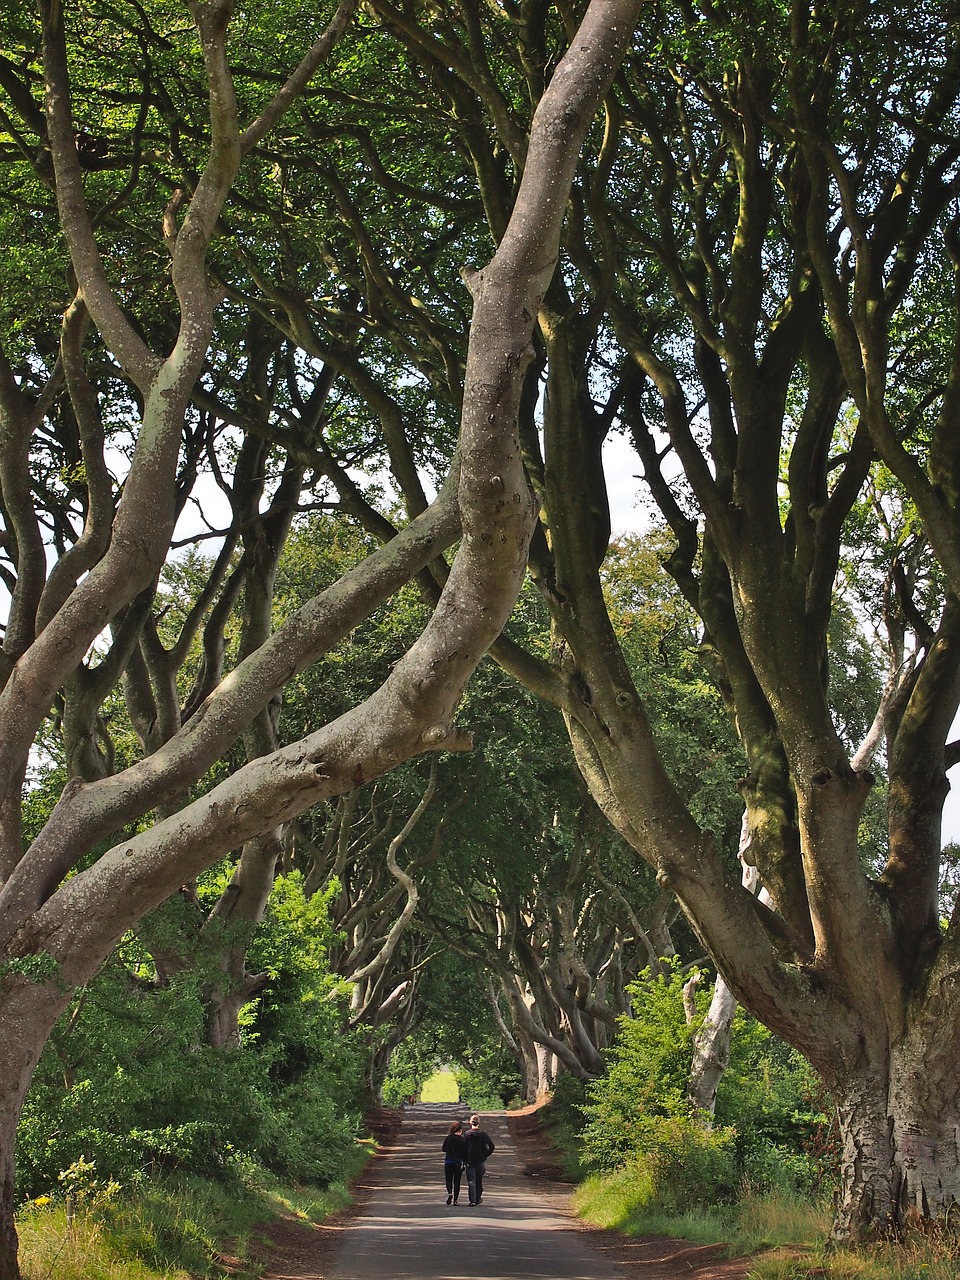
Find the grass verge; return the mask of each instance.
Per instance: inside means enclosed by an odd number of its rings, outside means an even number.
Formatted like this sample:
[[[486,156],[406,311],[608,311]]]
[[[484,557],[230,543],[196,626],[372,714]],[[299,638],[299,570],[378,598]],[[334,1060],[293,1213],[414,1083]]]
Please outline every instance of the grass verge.
[[[960,1272],[960,1237],[938,1229],[914,1232],[901,1241],[877,1244],[853,1250],[827,1246],[832,1211],[828,1203],[801,1196],[744,1194],[737,1204],[693,1212],[674,1213],[648,1206],[649,1190],[643,1170],[621,1170],[611,1175],[587,1177],[575,1192],[575,1209],[582,1218],[595,1225],[618,1230],[629,1236],[662,1235],[703,1243],[724,1243],[732,1256],[751,1258],[745,1280],[956,1280]]]
[[[879,1280],[955,1280],[960,1272],[960,1243],[955,1237],[933,1230],[911,1236],[900,1242],[883,1243],[855,1250],[827,1249],[823,1242],[792,1247],[783,1246],[770,1249],[757,1259],[746,1280]]]
[[[175,1176],[146,1180],[134,1188],[117,1190],[68,1221],[63,1202],[28,1203],[17,1216],[21,1269],[25,1280],[199,1280],[253,1280],[259,1274],[251,1260],[251,1244],[262,1226],[282,1213],[318,1223],[352,1202],[350,1186],[376,1147],[370,1139],[358,1142],[341,1181],[326,1187],[284,1185],[262,1170],[251,1170],[228,1186],[195,1177]]]

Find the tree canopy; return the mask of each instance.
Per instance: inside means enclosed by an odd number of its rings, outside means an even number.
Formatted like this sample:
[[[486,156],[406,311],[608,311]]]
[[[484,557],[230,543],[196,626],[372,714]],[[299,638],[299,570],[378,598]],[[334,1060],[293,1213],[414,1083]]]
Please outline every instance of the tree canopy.
[[[356,1017],[385,1022],[405,1008],[431,943],[392,927],[420,913],[486,965],[495,981],[491,1007],[530,1081],[545,1050],[587,1076],[624,1002],[636,943],[655,969],[673,900],[740,1000],[819,1071],[837,1102],[845,1148],[836,1235],[853,1239],[960,1201],[957,1107],[956,909],[943,914],[940,821],[960,694],[957,379],[958,16],[953,5],[746,3],[733,7],[595,0],[588,5],[346,2],[322,19],[296,2],[234,10],[232,2],[41,3],[6,21],[0,57],[0,211],[8,247],[0,264],[0,568],[9,597],[0,674],[0,1055],[3,1185],[0,1280],[17,1277],[11,1132],[54,1019],[139,919],[229,853],[235,868],[216,901],[192,904],[197,919],[233,927],[206,992],[209,1025],[227,1043],[258,980],[246,952],[283,858],[336,882]],[[529,820],[524,860],[487,856],[482,823],[460,837],[471,876],[424,889],[398,851],[421,867],[446,858],[432,771],[399,774],[387,818],[369,785],[414,757],[470,747],[453,713],[486,653],[530,696],[522,769],[488,754],[498,806],[554,786],[577,799],[569,825]],[[630,440],[657,547],[611,543],[602,443],[614,431]],[[51,811],[30,792],[38,750],[62,769],[63,790]],[[741,809],[763,896],[744,890],[735,856]],[[356,667],[337,656],[369,618],[376,640]],[[485,672],[471,697],[506,702],[506,677]],[[528,564],[538,596],[505,631]],[[304,532],[312,515],[341,530],[315,545]],[[626,869],[640,864],[656,878],[625,894]],[[478,735],[494,736],[489,706],[477,717]],[[376,612],[406,588],[400,612]]]

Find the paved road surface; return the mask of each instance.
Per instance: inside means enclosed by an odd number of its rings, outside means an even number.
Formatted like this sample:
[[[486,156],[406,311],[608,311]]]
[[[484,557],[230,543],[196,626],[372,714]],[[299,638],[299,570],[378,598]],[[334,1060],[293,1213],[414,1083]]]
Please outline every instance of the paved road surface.
[[[448,1104],[419,1104],[406,1110],[397,1148],[379,1164],[377,1187],[370,1193],[361,1216],[349,1227],[328,1271],[328,1280],[615,1280],[617,1273],[610,1262],[590,1246],[589,1236],[573,1227],[571,1221],[520,1172],[504,1115],[494,1113],[483,1117],[482,1124],[497,1145],[487,1164],[482,1205],[468,1208],[465,1176],[459,1206],[446,1206],[440,1146],[453,1118],[467,1118],[466,1109]]]

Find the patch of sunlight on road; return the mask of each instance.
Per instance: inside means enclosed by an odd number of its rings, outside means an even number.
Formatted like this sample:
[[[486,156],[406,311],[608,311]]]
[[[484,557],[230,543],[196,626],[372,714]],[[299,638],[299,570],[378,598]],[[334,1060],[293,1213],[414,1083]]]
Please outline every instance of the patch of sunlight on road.
[[[443,1069],[437,1071],[423,1083],[419,1096],[421,1101],[425,1103],[439,1103],[456,1102],[460,1101],[458,1084],[454,1073],[449,1069]]]

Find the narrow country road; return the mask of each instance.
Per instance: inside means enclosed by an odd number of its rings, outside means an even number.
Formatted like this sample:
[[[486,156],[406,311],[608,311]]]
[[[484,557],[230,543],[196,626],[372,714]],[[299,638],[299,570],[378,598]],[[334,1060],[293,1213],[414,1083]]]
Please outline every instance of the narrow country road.
[[[440,1147],[452,1120],[469,1115],[465,1106],[420,1104],[406,1111],[396,1151],[380,1166],[377,1186],[369,1195],[361,1217],[351,1224],[331,1262],[326,1280],[587,1280],[613,1280],[620,1273],[590,1245],[589,1233],[581,1232],[521,1173],[505,1118],[497,1113],[483,1117],[482,1124],[497,1146],[488,1162],[482,1205],[468,1208],[465,1177],[459,1205],[447,1207]]]
[[[358,1210],[339,1223],[312,1225],[288,1217],[274,1222],[265,1232],[262,1280],[745,1280],[750,1261],[725,1257],[720,1247],[658,1237],[631,1239],[583,1226],[566,1209],[570,1187],[522,1173],[504,1112],[484,1114],[482,1124],[497,1145],[488,1163],[482,1206],[469,1208],[465,1178],[458,1207],[447,1206],[440,1147],[453,1119],[466,1119],[469,1109],[461,1104],[419,1104],[405,1110],[399,1133],[369,1168]],[[551,1152],[539,1150],[536,1125],[522,1141],[527,1168],[551,1169]]]

